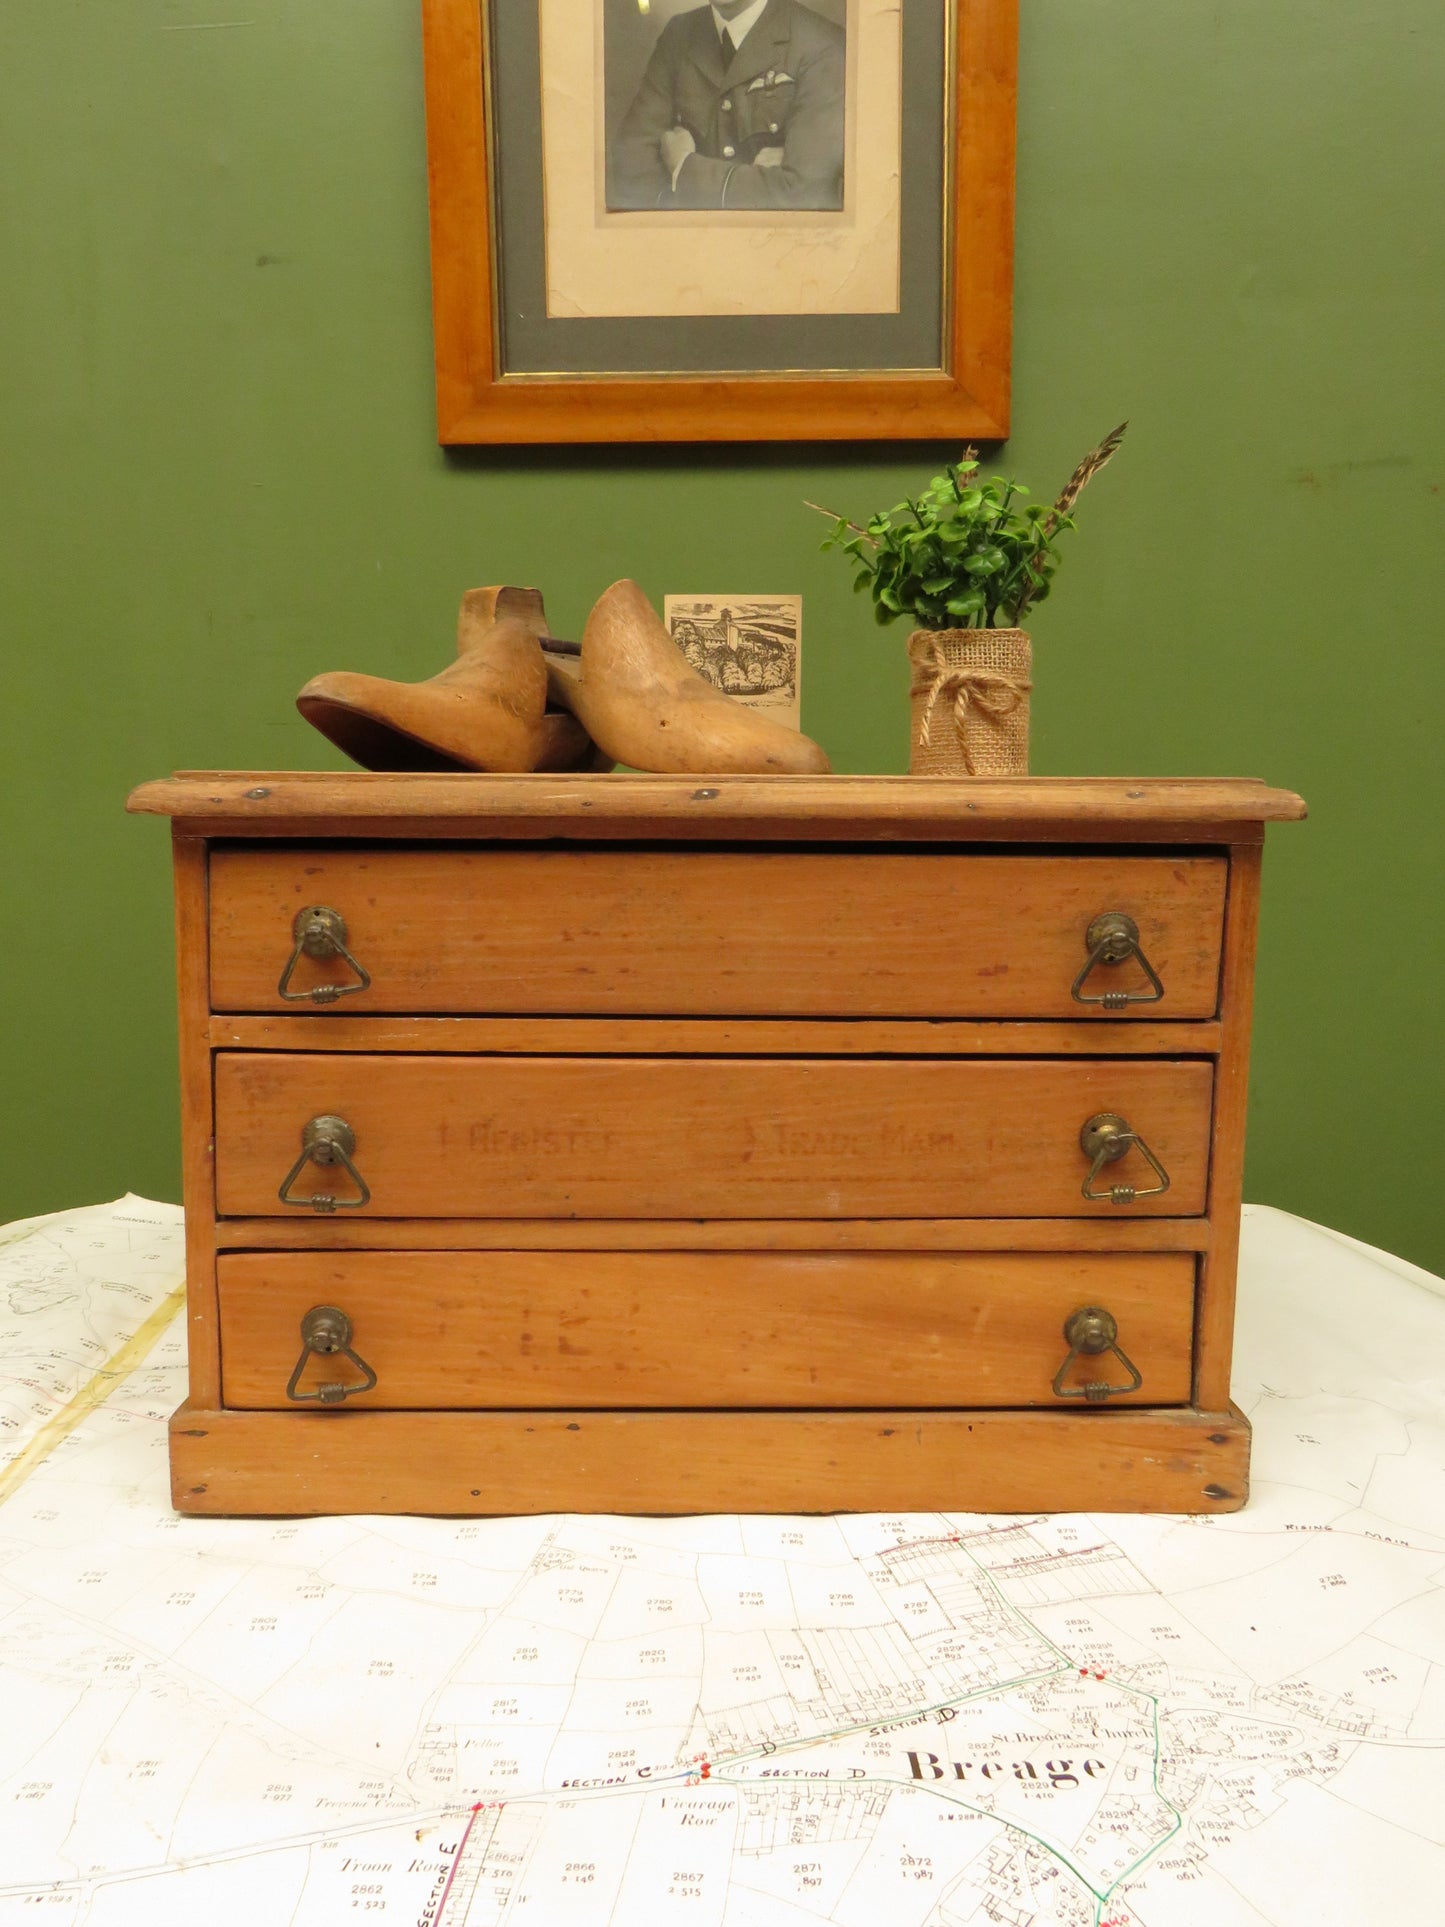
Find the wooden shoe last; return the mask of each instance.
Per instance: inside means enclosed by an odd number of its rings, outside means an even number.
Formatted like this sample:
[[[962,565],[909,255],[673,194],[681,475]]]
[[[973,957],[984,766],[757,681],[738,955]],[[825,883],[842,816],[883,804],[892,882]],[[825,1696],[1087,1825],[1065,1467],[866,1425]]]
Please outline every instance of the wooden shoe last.
[[[608,757],[638,770],[662,773],[748,773],[795,774],[830,773],[831,766],[824,751],[807,737],[734,700],[694,671],[637,583],[624,579],[613,584],[597,601],[585,626],[578,656],[546,655],[551,698],[569,709]]]
[[[552,771],[605,767],[581,724],[569,712],[547,708],[548,675],[540,644],[547,631],[541,595],[535,590],[496,586],[466,592],[458,616],[458,659],[429,680],[407,683],[346,671],[324,673],[308,682],[297,697],[297,709],[325,736],[366,769],[391,771]]]

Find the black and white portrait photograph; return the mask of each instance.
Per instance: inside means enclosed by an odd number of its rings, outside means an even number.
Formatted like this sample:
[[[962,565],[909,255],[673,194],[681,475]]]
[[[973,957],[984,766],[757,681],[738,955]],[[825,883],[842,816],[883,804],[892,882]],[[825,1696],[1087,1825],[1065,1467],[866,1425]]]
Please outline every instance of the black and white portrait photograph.
[[[547,320],[568,323],[637,317],[738,318],[897,315],[901,299],[905,33],[917,39],[909,124],[925,149],[914,205],[932,235],[941,221],[943,14],[933,12],[933,35],[908,28],[895,0],[535,0],[544,185],[511,219],[513,256],[543,255],[539,306]],[[493,84],[513,134],[499,143],[503,184],[524,178],[525,95]],[[820,343],[815,330],[789,347],[787,366],[832,365],[855,350]],[[712,359],[720,346],[670,335],[661,353]],[[526,48],[503,35],[498,74],[521,71]],[[631,336],[618,334],[609,354],[635,354]]]
[[[606,203],[608,210],[842,210],[844,203],[847,0],[602,0],[603,9],[606,164]]]

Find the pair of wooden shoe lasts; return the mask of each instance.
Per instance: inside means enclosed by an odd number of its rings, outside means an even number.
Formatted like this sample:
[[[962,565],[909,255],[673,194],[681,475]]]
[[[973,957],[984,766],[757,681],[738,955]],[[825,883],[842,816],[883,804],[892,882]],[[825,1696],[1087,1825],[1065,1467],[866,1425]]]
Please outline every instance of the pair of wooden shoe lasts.
[[[733,700],[693,671],[636,582],[615,582],[594,605],[579,645],[560,643],[549,634],[540,592],[506,585],[469,590],[461,600],[457,661],[426,682],[405,683],[349,672],[330,672],[311,679],[296,698],[301,714],[361,766],[375,770],[494,772],[604,770],[616,763],[658,773],[828,773],[831,764],[817,743]]]

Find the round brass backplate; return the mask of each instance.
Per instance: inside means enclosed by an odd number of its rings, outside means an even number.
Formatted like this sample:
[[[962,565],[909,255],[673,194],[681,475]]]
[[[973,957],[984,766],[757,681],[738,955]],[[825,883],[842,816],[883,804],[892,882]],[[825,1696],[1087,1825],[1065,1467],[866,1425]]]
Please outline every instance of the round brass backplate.
[[[1091,952],[1098,948],[1100,961],[1106,963],[1122,962],[1138,948],[1139,932],[1137,922],[1125,913],[1112,911],[1097,915],[1089,924],[1085,937],[1085,948]]]
[[[1098,1113],[1089,1118],[1081,1128],[1079,1142],[1084,1153],[1091,1161],[1100,1160],[1105,1163],[1116,1162],[1125,1155],[1134,1137],[1132,1129],[1124,1117],[1114,1113]]]

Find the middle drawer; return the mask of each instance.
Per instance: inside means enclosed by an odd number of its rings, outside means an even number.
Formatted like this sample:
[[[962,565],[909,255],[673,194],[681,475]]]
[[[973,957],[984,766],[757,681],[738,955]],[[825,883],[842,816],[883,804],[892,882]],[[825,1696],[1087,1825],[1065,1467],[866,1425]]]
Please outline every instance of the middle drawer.
[[[1197,1215],[1205,1210],[1213,1073],[1209,1061],[1129,1058],[947,1060],[519,1057],[219,1052],[215,1062],[217,1207],[222,1216],[287,1216],[356,1208],[365,1185],[367,1215],[391,1218],[839,1218]],[[1094,1165],[1079,1143],[1081,1128],[1098,1115],[1113,1115],[1139,1138],[1096,1172],[1092,1201],[1081,1194]],[[353,1171],[323,1148],[319,1161],[306,1150],[339,1132]]]

